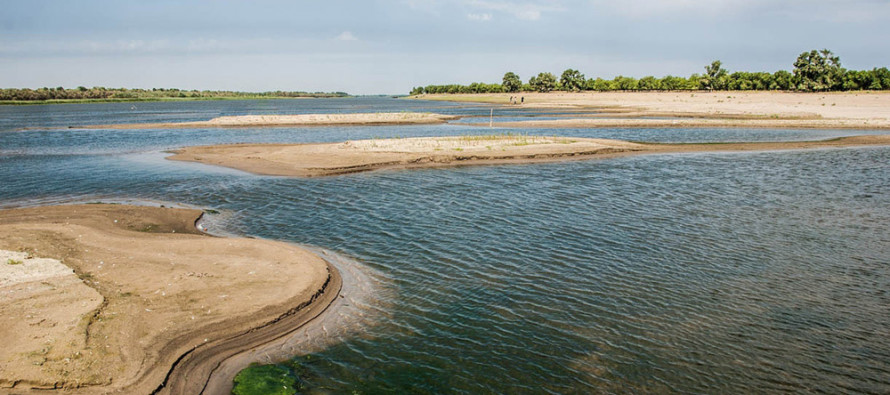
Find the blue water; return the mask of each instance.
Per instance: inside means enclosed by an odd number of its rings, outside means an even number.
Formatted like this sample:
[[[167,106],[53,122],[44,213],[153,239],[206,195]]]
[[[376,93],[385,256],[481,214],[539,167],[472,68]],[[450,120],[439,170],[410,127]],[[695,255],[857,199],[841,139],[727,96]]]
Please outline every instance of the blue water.
[[[227,232],[316,245],[348,255],[380,273],[388,291],[379,302],[377,323],[313,355],[303,380],[315,392],[591,393],[612,392],[760,393],[767,392],[888,393],[890,384],[890,148],[840,149],[751,153],[710,153],[644,156],[579,162],[380,172],[314,179],[267,177],[197,164],[165,161],[163,151],[186,145],[250,141],[307,142],[381,137],[492,133],[489,129],[454,124],[398,127],[300,128],[117,131],[58,129],[69,120],[106,123],[135,119],[117,103],[36,107],[0,107],[6,132],[0,132],[0,207],[53,202],[123,199],[174,201],[223,211]],[[471,115],[489,111],[485,107],[375,99],[159,103],[153,119],[204,119],[212,111],[228,114],[258,113],[265,106],[278,105],[289,112],[384,111],[421,109]],[[765,141],[825,138],[862,132],[758,129],[572,130],[521,130],[522,133],[651,141]]]

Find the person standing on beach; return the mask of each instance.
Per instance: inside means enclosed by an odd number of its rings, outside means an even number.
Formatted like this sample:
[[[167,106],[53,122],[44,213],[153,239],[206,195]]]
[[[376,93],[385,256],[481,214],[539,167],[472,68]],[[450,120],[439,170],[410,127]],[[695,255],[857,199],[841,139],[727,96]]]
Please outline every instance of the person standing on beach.
[[[525,96],[521,97],[521,104],[524,104],[524,97]]]

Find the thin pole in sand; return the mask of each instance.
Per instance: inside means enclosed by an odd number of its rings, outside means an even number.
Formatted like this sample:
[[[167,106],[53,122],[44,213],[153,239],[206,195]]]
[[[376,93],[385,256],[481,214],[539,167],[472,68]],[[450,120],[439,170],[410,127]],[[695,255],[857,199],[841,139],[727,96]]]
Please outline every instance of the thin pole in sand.
[[[490,111],[490,122],[489,127],[492,128],[493,126],[493,108],[491,108]]]

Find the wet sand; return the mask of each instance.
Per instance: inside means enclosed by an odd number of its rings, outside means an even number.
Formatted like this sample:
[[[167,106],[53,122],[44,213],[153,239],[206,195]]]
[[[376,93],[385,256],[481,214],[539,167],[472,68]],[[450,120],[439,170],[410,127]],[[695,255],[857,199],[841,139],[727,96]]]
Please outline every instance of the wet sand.
[[[890,129],[890,92],[847,92],[813,93],[761,91],[696,91],[692,92],[572,92],[432,95],[419,95],[416,99],[503,104],[514,107],[578,110],[590,111],[590,115],[568,116],[564,119],[543,121],[495,122],[495,126],[506,127],[565,128],[620,127],[634,128],[645,127],[730,127]],[[524,104],[509,104],[509,96],[524,97]]]
[[[823,141],[686,144],[635,143],[619,140],[531,136],[492,135],[487,136],[433,137],[347,141],[342,143],[308,144],[241,144],[187,147],[178,150],[167,159],[196,162],[227,167],[264,175],[308,177],[327,176],[385,169],[422,168],[476,165],[545,162],[588,159],[630,155],[666,153],[735,151],[759,151],[890,145],[890,135],[872,135],[848,137]]]
[[[431,124],[442,123],[458,117],[431,113],[406,113],[362,113],[340,114],[311,114],[289,115],[251,115],[218,117],[207,121],[168,123],[107,124],[99,125],[71,126],[70,128],[94,129],[133,129],[208,128],[233,127],[269,127],[302,126],[357,125],[391,125],[414,124]]]
[[[214,369],[227,358],[284,336],[324,311],[340,290],[340,276],[327,262],[311,252],[289,244],[259,239],[213,237],[196,230],[195,223],[202,213],[198,210],[100,204],[92,205],[48,206],[0,211],[0,292],[5,296],[0,302],[0,333],[6,346],[0,352],[0,392],[28,393],[60,388],[80,393],[200,393]]]

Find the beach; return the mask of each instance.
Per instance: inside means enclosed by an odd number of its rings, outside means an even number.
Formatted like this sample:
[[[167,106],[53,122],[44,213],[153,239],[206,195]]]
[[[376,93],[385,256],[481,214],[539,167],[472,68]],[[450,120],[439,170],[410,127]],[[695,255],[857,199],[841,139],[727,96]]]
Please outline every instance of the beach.
[[[226,167],[264,175],[307,177],[327,176],[385,169],[407,169],[477,165],[508,164],[588,159],[643,154],[700,152],[759,151],[847,147],[878,145],[890,145],[890,135],[855,136],[821,141],[723,143],[696,144],[692,143],[671,144],[637,143],[620,140],[516,135],[486,135],[480,136],[459,136],[361,140],[320,144],[241,144],[182,147],[166,159],[195,162]]]
[[[358,113],[324,114],[274,115],[249,115],[217,117],[206,121],[163,123],[135,123],[96,125],[72,126],[70,128],[97,129],[144,129],[171,128],[178,129],[201,128],[236,127],[270,127],[303,126],[358,125],[393,125],[416,124],[430,124],[443,123],[456,117],[441,114],[402,112],[400,113]]]
[[[417,99],[501,104],[512,107],[523,107],[541,109],[564,110],[567,114],[556,120],[534,120],[511,122],[494,122],[498,127],[573,128],[623,127],[631,128],[650,127],[747,127],[770,128],[840,128],[883,129],[890,128],[890,93],[877,91],[812,93],[769,91],[656,91],[652,92],[555,92],[543,93],[531,92],[488,94],[442,94],[413,96]],[[511,104],[511,96],[517,104]]]
[[[7,340],[0,356],[0,388],[18,393],[49,389],[75,390],[79,393],[200,393],[213,370],[221,361],[287,334],[322,312],[339,292],[340,281],[337,271],[317,255],[290,244],[251,238],[229,238],[209,236],[194,226],[203,213],[199,210],[111,204],[91,204],[10,209],[0,211],[0,248],[3,300],[0,304],[0,336]]]

